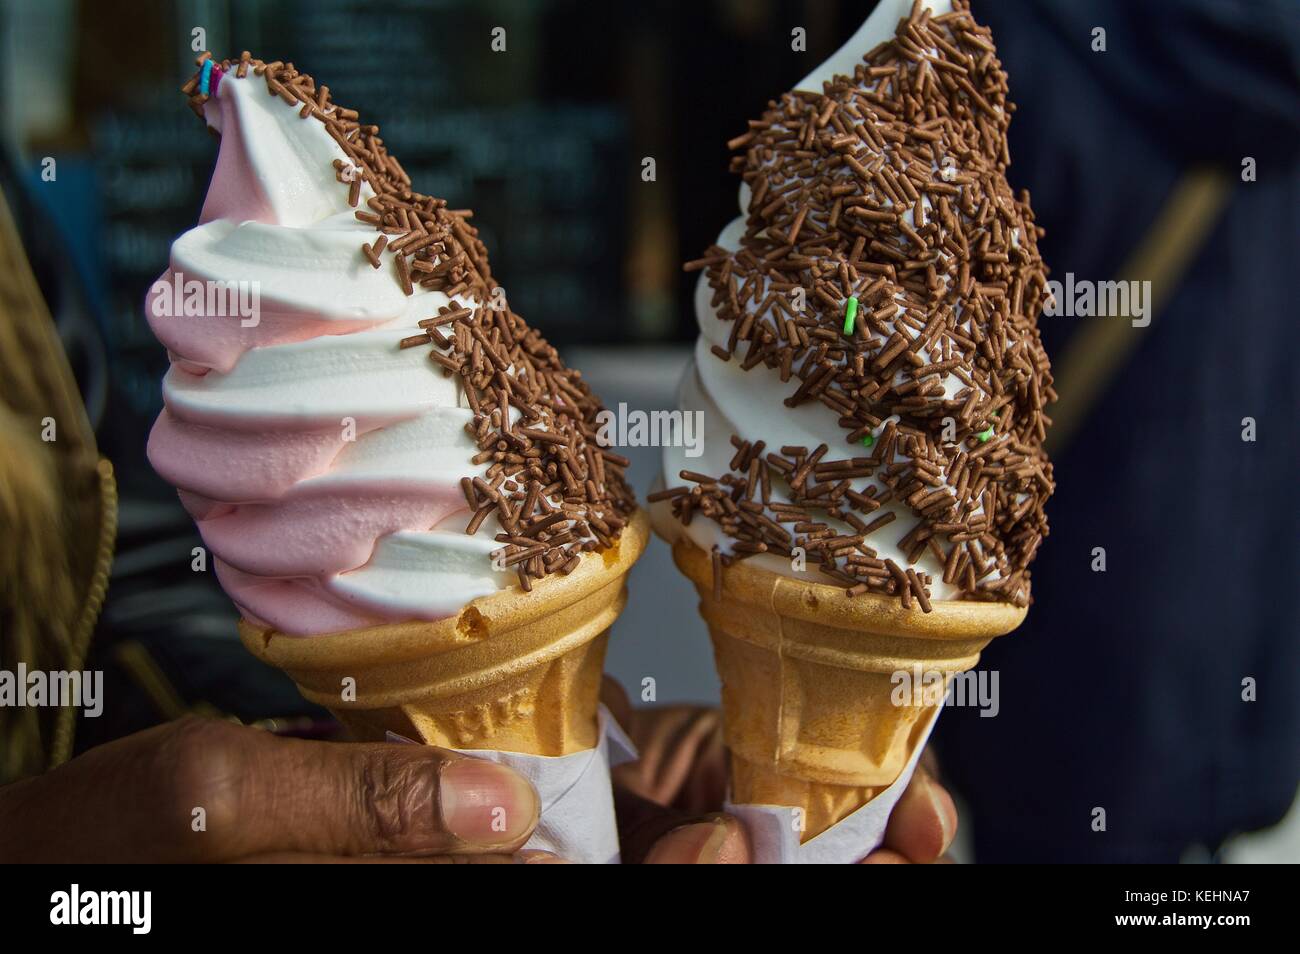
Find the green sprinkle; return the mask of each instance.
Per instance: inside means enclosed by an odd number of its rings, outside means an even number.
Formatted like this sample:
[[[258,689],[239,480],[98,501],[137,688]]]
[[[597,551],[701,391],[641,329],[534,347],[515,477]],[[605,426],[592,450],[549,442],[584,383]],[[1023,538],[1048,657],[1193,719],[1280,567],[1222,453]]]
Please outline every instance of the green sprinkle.
[[[875,437],[869,434],[862,437],[862,442],[865,447],[870,448],[874,446],[875,441]]]
[[[992,436],[994,432],[994,428],[991,424],[986,430],[977,434],[978,440],[982,443],[987,442]]]
[[[843,327],[843,333],[850,336],[853,333],[855,320],[858,308],[858,300],[855,296],[851,296],[847,299],[845,311],[845,319]]]

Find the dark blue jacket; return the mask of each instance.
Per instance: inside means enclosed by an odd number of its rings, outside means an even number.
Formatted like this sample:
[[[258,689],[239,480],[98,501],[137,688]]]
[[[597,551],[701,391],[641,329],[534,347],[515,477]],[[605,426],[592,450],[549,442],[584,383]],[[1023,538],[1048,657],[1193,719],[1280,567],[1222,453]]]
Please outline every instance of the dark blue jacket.
[[[1194,844],[1213,850],[1232,833],[1268,826],[1285,814],[1300,781],[1300,631],[1299,486],[1300,332],[1300,5],[1290,0],[1108,0],[1090,3],[999,0],[976,4],[976,17],[991,25],[1018,109],[1011,126],[1012,186],[1028,188],[1046,239],[1039,245],[1053,273],[1103,280],[1117,275],[1181,177],[1198,163],[1219,167],[1234,183],[1227,206],[1133,352],[1055,461],[1058,490],[1049,507],[1052,530],[1033,568],[1034,605],[1024,628],[989,647],[980,666],[1000,671],[1000,713],[985,719],[972,709],[948,711],[936,732],[943,766],[969,803],[980,861],[1175,861]],[[1087,322],[1123,319],[1044,318],[1047,349],[1058,362]],[[1242,158],[1256,159],[1257,181],[1241,182]],[[1092,28],[1105,27],[1107,52],[1091,50]],[[1092,572],[1093,548],[1106,548],[1107,572]],[[1257,440],[1242,441],[1242,419],[1256,420]],[[1106,810],[1106,832],[1091,828],[1096,807]],[[1257,700],[1242,701],[1245,679],[1256,680]]]

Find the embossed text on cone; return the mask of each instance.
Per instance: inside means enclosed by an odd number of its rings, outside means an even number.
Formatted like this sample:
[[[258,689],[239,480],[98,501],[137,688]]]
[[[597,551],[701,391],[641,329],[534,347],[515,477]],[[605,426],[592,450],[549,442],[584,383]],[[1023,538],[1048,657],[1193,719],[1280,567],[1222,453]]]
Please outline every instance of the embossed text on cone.
[[[1018,627],[1027,610],[1007,604],[966,601],[934,601],[932,613],[903,609],[898,599],[870,594],[850,597],[839,587],[782,576],[740,561],[722,570],[721,599],[715,599],[711,556],[681,534],[673,545],[674,561],[698,588],[701,612],[710,630],[723,691],[724,734],[731,753],[731,800],[738,804],[774,804],[804,809],[804,842],[864,805],[899,776],[922,738],[940,699],[895,705],[896,672],[954,673],[973,668],[987,642]]]
[[[626,602],[626,575],[645,547],[649,524],[643,512],[636,513],[611,548],[585,554],[577,568],[567,576],[555,574],[534,583],[531,594],[513,587],[471,602],[459,615],[443,620],[405,622],[319,636],[292,636],[240,621],[241,639],[256,656],[290,674],[305,697],[330,709],[360,739],[383,739],[388,730],[430,744],[558,756],[590,748],[597,743],[597,709],[607,632]]]

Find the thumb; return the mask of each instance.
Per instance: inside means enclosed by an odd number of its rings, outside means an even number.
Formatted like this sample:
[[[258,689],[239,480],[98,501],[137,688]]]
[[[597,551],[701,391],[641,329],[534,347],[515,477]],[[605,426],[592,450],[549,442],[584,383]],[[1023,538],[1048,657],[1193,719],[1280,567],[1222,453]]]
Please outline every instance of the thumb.
[[[738,819],[725,814],[717,814],[701,820],[677,827],[661,837],[652,847],[645,860],[646,864],[751,864],[751,852],[747,833]]]
[[[227,850],[241,856],[281,851],[347,855],[408,855],[506,853],[520,849],[538,822],[540,801],[530,782],[506,766],[432,746],[402,744],[322,743],[262,736],[255,744],[246,745],[238,758],[249,784],[224,805],[230,827],[240,832]]]
[[[702,816],[690,816],[647,799],[623,786],[614,784],[614,798],[619,829],[621,854],[624,864],[742,864],[751,862],[751,855],[747,833],[738,819],[721,813]]]
[[[526,779],[503,766],[434,747],[402,744],[327,743],[274,737],[262,731],[213,720],[184,719],[97,747],[50,772],[0,790],[0,819],[40,819],[36,825],[0,825],[0,856],[63,861],[222,861],[282,853],[343,856],[509,853],[524,845],[539,818],[539,797]]]

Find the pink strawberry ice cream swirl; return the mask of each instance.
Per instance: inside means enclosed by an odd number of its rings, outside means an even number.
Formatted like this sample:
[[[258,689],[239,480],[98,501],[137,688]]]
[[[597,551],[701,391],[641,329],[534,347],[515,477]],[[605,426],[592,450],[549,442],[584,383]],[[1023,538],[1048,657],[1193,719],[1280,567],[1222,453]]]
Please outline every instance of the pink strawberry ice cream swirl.
[[[147,453],[155,469],[178,488],[182,502],[194,517],[224,589],[248,620],[302,636],[401,620],[443,618],[514,580],[514,574],[494,572],[489,553],[498,547],[493,527],[469,537],[463,532],[470,515],[459,480],[484,474],[487,466],[470,463],[478,448],[464,428],[472,416],[456,379],[441,375],[424,348],[400,349],[400,339],[421,332],[416,323],[457,300],[427,289],[406,297],[388,269],[375,270],[359,251],[374,229],[355,218],[332,162],[347,158],[319,122],[271,95],[251,74],[246,80],[227,74],[205,108],[207,123],[221,134],[220,154],[198,225],[175,240],[169,267],[145,300],[146,317],[173,362],[163,382],[164,409],[152,430]],[[363,184],[362,205],[373,192]]]

